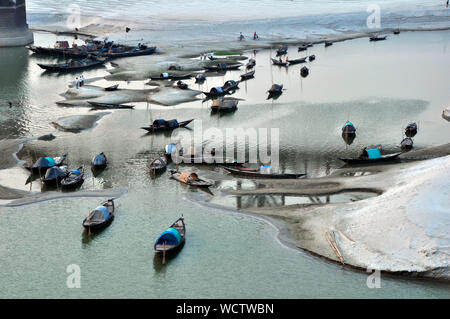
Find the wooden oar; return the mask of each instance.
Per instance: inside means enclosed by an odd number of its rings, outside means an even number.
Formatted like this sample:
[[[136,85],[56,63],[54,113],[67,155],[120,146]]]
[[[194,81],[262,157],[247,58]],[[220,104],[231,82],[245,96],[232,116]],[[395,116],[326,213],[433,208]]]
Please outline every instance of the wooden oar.
[[[165,253],[166,247],[165,249],[166,245],[166,241],[164,241],[163,244],[163,261],[162,262],[164,266],[165,263]]]

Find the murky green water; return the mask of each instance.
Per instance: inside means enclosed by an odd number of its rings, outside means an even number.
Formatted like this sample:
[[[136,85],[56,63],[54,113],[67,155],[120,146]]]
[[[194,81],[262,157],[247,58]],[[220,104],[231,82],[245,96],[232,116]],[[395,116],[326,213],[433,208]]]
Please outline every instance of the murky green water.
[[[50,142],[40,141],[31,143],[37,154],[59,155],[68,152],[71,167],[89,166],[91,158],[102,150],[109,158],[109,167],[95,179],[89,170],[82,190],[105,189],[128,189],[118,201],[116,220],[103,233],[89,238],[83,237],[82,220],[103,198],[66,198],[13,208],[0,207],[0,271],[1,297],[20,297],[219,298],[369,298],[449,298],[450,291],[447,284],[383,276],[381,289],[369,289],[366,284],[367,274],[344,268],[303,252],[285,247],[278,241],[276,228],[262,219],[247,215],[201,205],[191,198],[210,196],[170,180],[166,174],[151,179],[146,168],[148,161],[161,153],[170,135],[147,135],[138,128],[156,117],[202,120],[203,128],[266,127],[280,128],[280,160],[282,171],[302,173],[305,169],[313,176],[322,176],[342,165],[336,157],[356,153],[360,145],[381,143],[386,151],[398,151],[403,128],[410,120],[419,122],[419,134],[413,139],[417,148],[449,142],[450,130],[447,122],[440,118],[441,111],[448,102],[450,32],[403,33],[386,41],[374,44],[365,39],[336,44],[326,49],[318,45],[309,51],[318,58],[309,65],[311,73],[307,79],[300,79],[298,66],[287,69],[269,66],[269,51],[257,51],[256,78],[245,83],[235,95],[244,99],[235,113],[225,116],[211,116],[208,103],[194,102],[172,107],[150,106],[140,102],[133,111],[116,111],[102,119],[94,129],[77,134],[56,131],[49,123],[62,116],[90,113],[87,108],[67,108],[54,105],[75,75],[46,76],[35,64],[43,59],[28,55],[25,49],[0,49],[2,71],[0,75],[0,136],[4,138],[37,136],[51,132],[58,137]],[[164,266],[154,259],[153,244],[159,234],[182,214],[187,222],[187,241],[182,251]],[[348,118],[358,127],[358,138],[348,147],[340,137],[340,128]],[[66,268],[70,263],[81,266],[81,289],[68,289]],[[277,101],[267,101],[265,92],[272,83],[283,83],[286,90]],[[239,72],[232,72],[223,77],[208,78],[203,90],[238,77]],[[16,185],[27,176],[16,168],[6,180]],[[218,168],[200,168],[205,177],[225,174]],[[108,74],[105,69],[84,72],[86,78]],[[145,87],[140,83],[120,83],[120,87]],[[39,185],[33,182],[31,190],[39,192]],[[7,107],[7,99],[20,106]],[[292,59],[298,55],[292,48]],[[54,41],[46,36],[41,41]]]

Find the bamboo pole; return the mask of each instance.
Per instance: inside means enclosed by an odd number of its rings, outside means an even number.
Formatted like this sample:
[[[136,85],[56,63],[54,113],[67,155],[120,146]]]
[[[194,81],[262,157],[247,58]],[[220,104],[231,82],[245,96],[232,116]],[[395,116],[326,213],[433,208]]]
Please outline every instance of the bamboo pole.
[[[345,263],[344,259],[338,247],[334,237],[334,231],[333,233],[333,237],[331,237],[329,232],[327,232],[326,231],[325,236],[332,249],[338,258],[340,262],[344,265]]]
[[[164,266],[165,263],[165,255],[166,245],[166,241],[164,241],[163,244],[163,261],[162,262]]]

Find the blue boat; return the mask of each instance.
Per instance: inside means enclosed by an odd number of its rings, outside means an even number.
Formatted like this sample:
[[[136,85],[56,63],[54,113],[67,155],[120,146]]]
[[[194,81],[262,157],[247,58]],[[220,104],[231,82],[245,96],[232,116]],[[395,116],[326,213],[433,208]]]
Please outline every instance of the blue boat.
[[[154,247],[155,253],[161,253],[165,254],[167,253],[176,251],[182,247],[185,241],[185,235],[186,231],[185,226],[184,219],[185,218],[181,217],[176,221],[167,229],[159,236],[155,243]]]
[[[97,231],[102,229],[110,225],[114,218],[115,205],[113,199],[109,199],[96,208],[92,211],[90,213],[84,220],[82,224],[84,227],[90,231]]]
[[[349,121],[348,120],[342,128],[342,133],[345,134],[356,134],[356,129],[354,125]]]

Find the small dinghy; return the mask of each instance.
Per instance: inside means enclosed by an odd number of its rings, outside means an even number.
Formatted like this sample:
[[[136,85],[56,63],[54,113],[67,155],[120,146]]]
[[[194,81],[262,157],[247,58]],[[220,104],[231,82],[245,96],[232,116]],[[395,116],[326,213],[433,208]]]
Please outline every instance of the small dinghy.
[[[188,89],[188,85],[184,82],[182,82],[181,80],[177,82],[177,87],[180,89],[184,90]]]
[[[298,47],[298,52],[306,51],[308,47],[307,45],[303,45]]]
[[[276,56],[278,57],[279,56],[286,55],[288,50],[287,46],[283,46],[283,47],[278,48],[276,52]]]
[[[283,92],[283,84],[279,85],[280,84],[273,84],[271,88],[267,91],[269,94],[270,95],[266,98],[268,99],[272,99],[270,98],[277,99]]]
[[[273,65],[282,66],[286,66],[284,67],[288,66],[288,62],[282,60],[280,59],[282,58],[278,59],[271,58],[271,60],[273,64]]]
[[[243,81],[253,78],[255,73],[255,70],[252,70],[252,71],[245,73],[241,75],[240,74],[241,80],[242,81]]]
[[[257,169],[241,167],[236,167],[222,166],[222,168],[232,174],[242,176],[253,178],[281,179],[295,179],[306,176],[306,174],[298,174],[276,173],[272,173],[272,166],[261,166]]]
[[[314,61],[316,59],[315,55],[310,55],[312,56],[308,56],[310,57],[308,58],[310,62]]]
[[[92,211],[90,213],[84,220],[82,224],[85,228],[92,232],[98,231],[110,225],[114,218],[115,207],[113,199],[110,199],[105,202],[96,208]]]
[[[169,253],[174,252],[181,248],[185,242],[186,229],[183,216],[176,221],[167,229],[159,236],[154,245],[155,253],[159,254],[163,254],[163,264],[165,255]]]
[[[401,153],[401,152],[385,155],[381,155],[380,148],[381,146],[376,147],[372,146],[369,146],[364,148],[361,154],[358,158],[341,158],[339,159],[348,164],[376,164],[386,162],[390,162],[396,160]]]
[[[180,182],[191,186],[204,187],[209,187],[213,185],[213,184],[204,180],[200,179],[198,175],[196,173],[188,171],[179,172],[175,170],[170,171],[171,175],[171,179],[172,178]]]
[[[410,123],[406,126],[405,131],[405,135],[408,137],[413,137],[417,134],[418,128],[417,124],[414,122],[415,123]]]
[[[290,65],[294,65],[302,63],[306,63],[306,61],[307,57],[303,57],[305,58],[301,58],[292,60],[288,60],[288,64]]]
[[[371,38],[370,36],[370,41],[379,41],[386,40],[387,36],[382,37],[376,36],[372,36]]]
[[[203,74],[197,74],[195,77],[195,83],[200,83],[200,84],[204,82],[206,79],[205,75]]]
[[[304,78],[308,76],[309,74],[309,69],[305,66],[303,66],[300,71],[301,76]]]
[[[62,166],[67,156],[66,154],[65,154],[60,157],[54,157],[56,158],[48,157],[41,157],[31,166],[33,167],[25,167],[30,170],[31,170],[33,174],[45,174],[46,170],[50,168],[56,166]]]
[[[412,149],[413,147],[413,141],[411,137],[405,137],[401,142],[401,147],[402,151],[408,151]]]
[[[219,64],[211,66],[204,66],[205,70],[212,72],[224,71],[231,70],[235,70],[239,69],[242,65],[241,63],[232,64],[220,63]]]
[[[233,112],[237,110],[237,107],[239,100],[235,99],[224,99],[218,98],[220,99],[214,99],[211,108],[212,113],[213,112],[220,112],[218,113],[227,112]]]
[[[141,127],[141,129],[143,129],[151,133],[164,131],[168,131],[173,130],[177,128],[181,128],[186,126],[194,120],[195,119],[191,119],[186,121],[179,122],[175,119],[169,120],[167,121],[163,119],[157,119],[152,122],[154,123],[147,127]]]
[[[247,70],[254,68],[256,64],[256,60],[252,58],[250,59],[249,60],[247,64],[246,67]]]
[[[225,82],[225,84],[221,87],[215,87],[211,88],[210,92],[203,92],[203,94],[205,94],[208,99],[217,97],[229,94],[232,94],[235,90],[239,89],[239,81],[230,80]]]
[[[93,59],[85,59],[77,61],[71,61],[67,63],[57,64],[39,64],[38,62],[38,66],[47,71],[52,71],[50,72],[57,71],[55,72],[74,71],[78,71],[87,69],[95,67],[102,66],[106,61],[106,59],[102,58],[97,58]]]
[[[118,89],[119,84],[118,84],[104,88],[105,91],[114,91]]]
[[[394,29],[393,34],[396,35],[400,34],[400,30],[398,29],[396,30],[395,31]]]
[[[46,171],[45,176],[43,179],[43,182],[46,186],[51,187],[56,187],[60,185],[62,180],[67,176],[68,176],[68,172],[66,168],[67,167],[59,167],[55,166],[50,168]]]
[[[74,189],[79,187],[83,184],[84,180],[84,172],[83,167],[79,167],[79,168],[70,172],[67,177],[63,178],[61,181],[61,188],[64,190],[70,189]]]
[[[175,81],[179,80],[188,79],[192,77],[192,75],[190,74],[179,74],[181,75],[176,74],[162,73],[158,76],[151,77],[151,80],[170,80]]]
[[[106,168],[107,164],[107,159],[104,153],[102,151],[101,153],[95,156],[92,161],[92,167],[96,169],[102,169]]]
[[[134,105],[119,104],[107,103],[103,103],[88,101],[88,103],[92,106],[91,109],[133,109],[134,107]]]
[[[349,121],[347,121],[342,128],[342,133],[345,134],[356,134],[356,129],[354,125]]]
[[[222,85],[223,90],[228,91],[233,91],[239,89],[239,81],[229,80],[225,82],[223,86]]]
[[[329,47],[329,46],[333,45],[333,42],[329,41],[326,41],[324,45],[325,47]]]
[[[165,158],[161,156],[153,160],[149,165],[150,173],[154,175],[161,173],[165,171],[167,166],[167,162]]]

